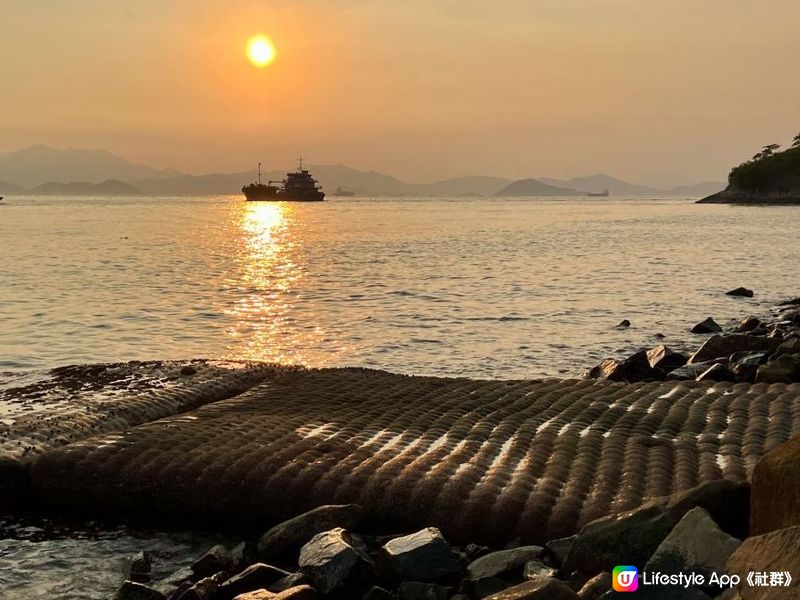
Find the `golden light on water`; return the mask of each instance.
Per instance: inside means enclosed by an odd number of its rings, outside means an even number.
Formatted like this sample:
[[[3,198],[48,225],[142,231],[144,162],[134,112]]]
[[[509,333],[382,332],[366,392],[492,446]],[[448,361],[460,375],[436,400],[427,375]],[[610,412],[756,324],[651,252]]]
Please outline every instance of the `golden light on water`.
[[[247,44],[247,55],[252,64],[257,67],[263,68],[273,63],[277,55],[276,48],[270,39],[265,35],[258,35],[250,38]]]

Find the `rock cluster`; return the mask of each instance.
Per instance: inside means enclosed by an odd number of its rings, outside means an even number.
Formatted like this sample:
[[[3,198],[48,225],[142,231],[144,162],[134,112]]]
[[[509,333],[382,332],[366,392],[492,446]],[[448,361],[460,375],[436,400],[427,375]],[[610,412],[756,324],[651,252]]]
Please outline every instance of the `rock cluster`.
[[[710,317],[692,327],[690,331],[697,334],[710,334],[703,345],[691,355],[681,353],[663,345],[639,350],[624,360],[607,359],[585,372],[586,378],[634,383],[645,381],[676,380],[718,381],[742,383],[789,383],[800,382],[800,306],[798,298],[779,303],[774,318],[766,320],[751,316],[723,327]],[[737,287],[727,295],[751,297],[752,291]]]

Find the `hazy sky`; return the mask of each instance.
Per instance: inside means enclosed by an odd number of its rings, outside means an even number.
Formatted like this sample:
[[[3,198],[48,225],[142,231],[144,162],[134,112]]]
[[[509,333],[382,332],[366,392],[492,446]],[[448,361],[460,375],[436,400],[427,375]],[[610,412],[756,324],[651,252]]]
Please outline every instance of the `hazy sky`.
[[[271,166],[290,166],[300,151],[313,163],[337,163],[389,172],[414,181],[469,174],[565,177],[603,171],[628,179],[655,184],[724,178],[731,165],[753,154],[763,143],[785,142],[800,130],[800,83],[796,62],[800,53],[799,0],[369,0],[270,1],[144,0],[121,2],[103,0],[0,0],[0,152],[38,143],[64,147],[101,147],[138,162],[196,172],[244,170],[260,160]],[[244,58],[246,39],[260,32],[272,37],[279,53],[273,66],[258,70]]]

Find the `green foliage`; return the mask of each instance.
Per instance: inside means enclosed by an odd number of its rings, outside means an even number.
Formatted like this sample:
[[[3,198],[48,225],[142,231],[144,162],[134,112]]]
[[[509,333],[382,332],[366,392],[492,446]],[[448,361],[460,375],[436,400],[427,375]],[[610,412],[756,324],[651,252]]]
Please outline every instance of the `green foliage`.
[[[793,147],[781,152],[777,152],[779,147],[776,143],[765,146],[753,159],[733,168],[729,176],[729,182],[733,187],[747,192],[770,191],[780,191],[800,185],[800,133],[794,140]]]
[[[792,147],[800,147],[800,133],[798,133],[793,139]]]

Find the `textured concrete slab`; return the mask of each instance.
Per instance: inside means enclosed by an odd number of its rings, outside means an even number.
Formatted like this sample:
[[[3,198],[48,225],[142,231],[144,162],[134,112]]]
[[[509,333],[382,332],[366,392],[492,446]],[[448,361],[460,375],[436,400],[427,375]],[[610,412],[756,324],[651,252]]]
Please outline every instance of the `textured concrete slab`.
[[[32,464],[31,477],[35,497],[56,507],[134,515],[189,518],[195,522],[249,524],[261,530],[273,522],[322,504],[360,502],[372,518],[397,529],[431,525],[439,527],[449,539],[499,543],[516,537],[529,544],[567,535],[595,517],[640,506],[644,501],[721,478],[745,480],[762,454],[800,431],[800,385],[675,382],[635,384],[573,380],[521,381],[487,381],[404,376],[362,369],[331,369],[293,372],[257,386],[236,397],[109,435],[101,435],[44,453]]]

